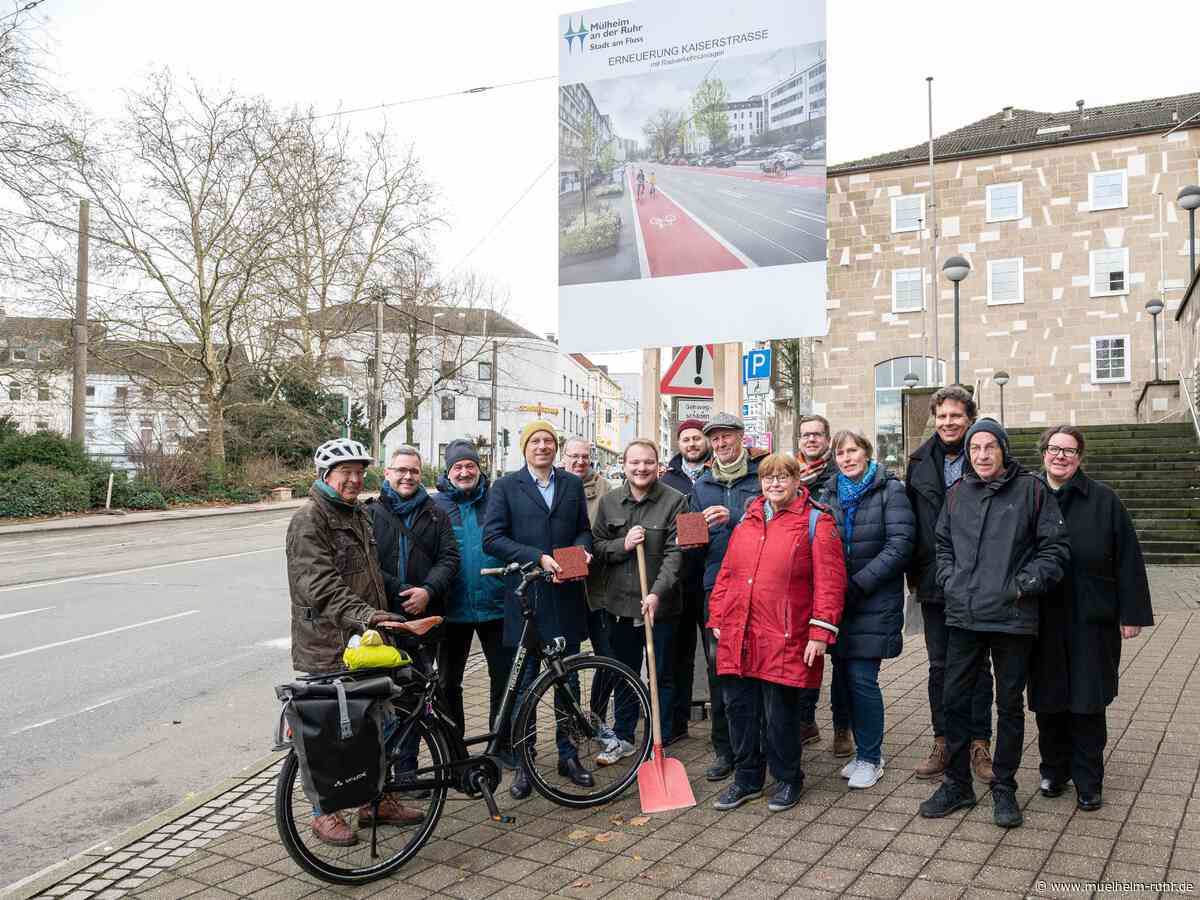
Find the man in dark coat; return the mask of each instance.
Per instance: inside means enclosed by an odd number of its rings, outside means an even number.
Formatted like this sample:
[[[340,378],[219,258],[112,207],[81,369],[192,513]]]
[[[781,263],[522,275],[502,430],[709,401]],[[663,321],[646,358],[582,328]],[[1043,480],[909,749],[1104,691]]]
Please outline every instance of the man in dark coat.
[[[483,532],[483,551],[507,563],[538,564],[543,569],[557,574],[561,569],[551,555],[554,549],[576,545],[584,547],[591,561],[592,537],[582,481],[575,475],[553,466],[559,443],[553,424],[539,419],[524,426],[519,441],[527,466],[498,480],[491,490]],[[565,640],[567,654],[577,653],[587,634],[587,606],[582,582],[549,585],[538,581],[531,590],[540,645],[561,637]],[[566,731],[556,731],[560,773],[579,786],[591,787],[594,782],[592,774],[584,768]],[[514,575],[508,579],[505,601],[505,645],[515,647],[520,640],[523,624],[520,607],[514,592],[518,579]],[[540,668],[540,660],[533,654],[527,657],[520,681],[519,706]],[[509,791],[517,800],[528,796],[531,790],[528,774],[522,765]]]
[[[945,696],[947,769],[945,782],[919,808],[923,817],[936,818],[975,804],[969,760],[971,690],[981,657],[990,655],[996,680],[997,736],[992,787],[994,823],[1007,829],[1021,825],[1023,818],[1016,800],[1016,772],[1020,763],[1024,737],[1024,693],[1034,638],[1037,634],[1040,602],[1060,581],[1069,561],[1069,544],[1059,506],[1045,485],[1011,458],[1006,431],[992,419],[981,419],[966,433],[968,460],[964,477],[949,490],[937,527],[937,583],[944,594],[948,634]]]
[[[690,511],[703,513],[709,528],[709,543],[705,551],[703,582],[705,594],[705,621],[708,622],[708,599],[715,584],[732,532],[740,521],[749,502],[762,494],[758,474],[758,461],[769,454],[761,450],[750,450],[743,445],[744,425],[740,418],[728,413],[718,413],[705,426],[703,432],[713,448],[713,456],[705,472],[695,481],[689,501]],[[708,634],[709,686],[712,717],[711,739],[715,757],[714,764],[704,773],[709,781],[722,781],[733,772],[733,754],[720,679],[716,670],[716,638]]]
[[[976,418],[976,404],[970,393],[957,384],[940,388],[931,398],[930,408],[935,424],[935,433],[910,456],[907,470],[906,491],[916,519],[916,546],[906,574],[910,595],[914,595],[920,604],[929,667],[928,698],[935,741],[928,758],[916,768],[915,777],[924,780],[940,779],[946,769],[945,722],[943,702],[948,634],[942,594],[936,583],[936,546],[935,529],[947,492],[962,476],[966,460],[964,437]],[[993,777],[990,752],[993,690],[990,667],[985,656],[972,689],[971,758],[975,778],[986,785]]]
[[[421,459],[417,448],[402,446],[393,452],[378,498],[367,502],[366,509],[372,520],[380,566],[382,570],[390,608],[411,618],[427,615],[443,615],[448,598],[453,590],[460,563],[460,553],[449,519],[434,503],[421,482]]]
[[[669,732],[672,742],[687,737],[691,715],[696,652],[698,637],[707,659],[707,643],[704,638],[704,548],[683,551],[683,568],[680,579],[681,610],[670,663],[673,674],[675,693]],[[704,421],[692,418],[680,422],[677,429],[678,452],[670,461],[660,481],[690,498],[696,480],[702,475],[711,456],[708,440],[703,433]]]
[[[1083,432],[1071,425],[1060,425],[1045,431],[1040,442],[1045,470],[1042,477],[1059,502],[1071,544],[1071,560],[1065,577],[1040,608],[1041,617],[1029,681],[1029,707],[1036,713],[1041,761],[1041,793],[1049,798],[1060,795],[1068,781],[1074,781],[1079,809],[1091,811],[1101,808],[1105,745],[1107,738],[1105,709],[1117,695],[1122,641],[1136,637],[1143,627],[1154,623],[1146,568],[1133,521],[1113,489],[1091,479],[1080,468],[1085,444]]]

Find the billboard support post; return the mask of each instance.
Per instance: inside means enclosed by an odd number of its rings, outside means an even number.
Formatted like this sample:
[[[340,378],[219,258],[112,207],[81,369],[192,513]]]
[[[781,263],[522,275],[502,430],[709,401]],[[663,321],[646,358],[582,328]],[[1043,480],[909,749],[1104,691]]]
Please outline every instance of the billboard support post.
[[[640,409],[645,411],[644,426],[638,429],[638,436],[652,439],[656,445],[660,443],[661,398],[660,393],[660,349],[655,347],[642,350],[642,379]],[[669,448],[659,448],[664,451]]]

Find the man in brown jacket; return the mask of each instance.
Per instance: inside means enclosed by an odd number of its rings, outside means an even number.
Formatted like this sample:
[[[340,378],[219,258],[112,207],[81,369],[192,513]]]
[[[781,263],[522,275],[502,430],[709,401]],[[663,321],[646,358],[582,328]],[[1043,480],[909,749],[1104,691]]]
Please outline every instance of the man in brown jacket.
[[[335,439],[320,445],[314,456],[318,477],[311,486],[308,501],[292,518],[287,532],[286,551],[291,610],[292,661],[296,670],[303,673],[333,672],[342,668],[341,655],[350,637],[384,621],[404,618],[388,610],[383,580],[378,561],[371,519],[357,501],[363,487],[364,471],[372,459],[361,443],[347,439]],[[311,828],[316,838],[334,846],[350,846],[357,842],[355,830],[340,810],[323,813],[314,806]],[[424,817],[420,812],[404,807],[395,796],[388,796],[378,805],[379,824],[410,824]],[[371,823],[372,810],[369,804],[357,810],[359,825]]]

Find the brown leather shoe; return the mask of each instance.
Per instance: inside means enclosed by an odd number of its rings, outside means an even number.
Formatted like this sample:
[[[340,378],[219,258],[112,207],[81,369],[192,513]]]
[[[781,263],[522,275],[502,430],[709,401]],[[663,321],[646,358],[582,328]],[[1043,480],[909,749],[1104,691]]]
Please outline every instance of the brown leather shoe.
[[[941,777],[945,770],[947,761],[944,737],[935,737],[933,746],[928,758],[916,768],[914,774],[917,779],[924,780],[932,780]]]
[[[821,737],[820,728],[814,723],[801,724],[800,731],[800,740],[802,745],[808,745],[820,741]]]
[[[991,784],[993,777],[992,757],[990,751],[989,742],[981,740],[973,740],[971,744],[971,766],[975,779],[984,784]]]
[[[845,758],[854,755],[855,749],[852,733],[849,729],[835,729],[832,751],[833,755],[838,758]]]
[[[377,821],[379,825],[410,825],[423,821],[424,815],[421,811],[405,806],[395,794],[386,794],[379,804]],[[367,804],[358,809],[359,824],[363,827],[368,827],[376,820],[371,805]]]
[[[357,837],[355,833],[347,823],[340,812],[314,816],[311,823],[311,829],[315,837],[320,841],[328,845],[343,847],[352,846],[357,843]]]

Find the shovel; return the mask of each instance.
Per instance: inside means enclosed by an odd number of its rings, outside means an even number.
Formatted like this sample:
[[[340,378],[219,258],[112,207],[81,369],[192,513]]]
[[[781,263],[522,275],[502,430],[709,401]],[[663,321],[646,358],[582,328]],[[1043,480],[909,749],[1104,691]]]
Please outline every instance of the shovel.
[[[638,771],[638,783],[642,812],[648,814],[696,806],[696,800],[683,764],[677,759],[663,757],[659,700],[652,626],[649,618],[644,618],[645,640],[651,697],[651,723],[653,739],[653,756],[641,764]],[[640,543],[636,549],[642,597],[646,598],[648,591],[644,546]]]

